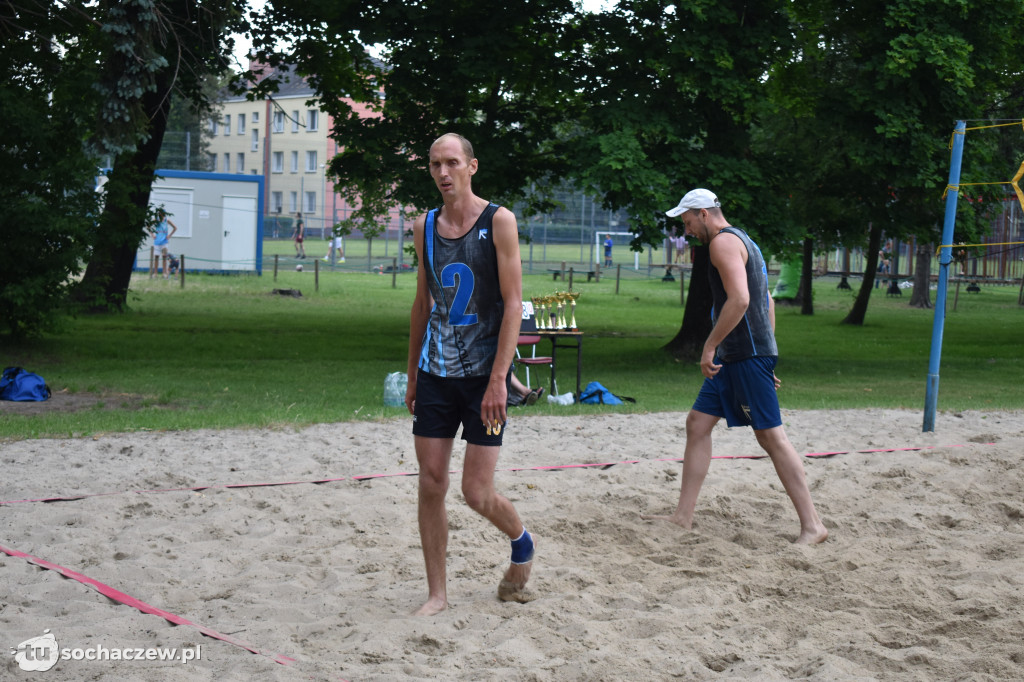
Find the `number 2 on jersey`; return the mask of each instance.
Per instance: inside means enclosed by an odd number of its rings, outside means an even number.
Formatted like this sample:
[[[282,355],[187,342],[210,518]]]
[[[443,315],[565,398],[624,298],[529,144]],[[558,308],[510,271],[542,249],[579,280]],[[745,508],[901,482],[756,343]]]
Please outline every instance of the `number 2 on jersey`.
[[[475,286],[473,271],[464,263],[449,263],[441,271],[441,283],[443,287],[457,287],[449,312],[449,323],[453,326],[465,326],[477,324],[477,314],[467,314],[466,310],[471,299]],[[459,279],[456,285],[456,275]]]

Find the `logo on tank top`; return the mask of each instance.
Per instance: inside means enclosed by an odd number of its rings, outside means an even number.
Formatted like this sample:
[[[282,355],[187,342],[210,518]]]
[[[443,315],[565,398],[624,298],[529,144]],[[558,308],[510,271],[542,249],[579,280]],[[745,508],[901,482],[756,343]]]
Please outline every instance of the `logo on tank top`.
[[[487,239],[488,231],[488,229],[480,229],[478,235],[478,240],[484,239],[485,240]]]

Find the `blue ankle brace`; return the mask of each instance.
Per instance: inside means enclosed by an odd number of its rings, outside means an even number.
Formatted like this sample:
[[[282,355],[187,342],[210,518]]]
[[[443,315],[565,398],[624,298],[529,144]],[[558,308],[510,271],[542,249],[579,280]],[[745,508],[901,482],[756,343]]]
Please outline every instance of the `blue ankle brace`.
[[[516,564],[523,564],[528,563],[532,560],[534,553],[534,544],[531,535],[524,529],[519,538],[511,541],[512,550],[511,559],[511,563]]]

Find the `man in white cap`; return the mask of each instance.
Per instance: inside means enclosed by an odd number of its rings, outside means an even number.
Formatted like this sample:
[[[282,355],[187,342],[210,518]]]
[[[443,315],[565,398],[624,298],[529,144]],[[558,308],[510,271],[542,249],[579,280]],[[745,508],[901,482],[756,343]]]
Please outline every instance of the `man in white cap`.
[[[723,215],[718,198],[707,189],[694,189],[686,194],[677,206],[666,212],[669,217],[680,216],[687,234],[708,246],[711,263],[709,278],[713,299],[713,328],[705,343],[700,364],[705,381],[687,418],[682,484],[676,510],[669,516],[642,516],[647,519],[664,519],[687,529],[691,528],[697,498],[709,468],[712,452],[712,429],[723,416],[729,426],[751,426],[760,445],[768,454],[785,489],[796,509],[800,522],[800,531],[795,543],[815,544],[826,540],[828,533],[813,504],[801,459],[785,433],[776,392],[780,383],[774,373],[778,352],[774,334],[774,303],[768,292],[766,266],[760,250],[744,231],[730,225]]]

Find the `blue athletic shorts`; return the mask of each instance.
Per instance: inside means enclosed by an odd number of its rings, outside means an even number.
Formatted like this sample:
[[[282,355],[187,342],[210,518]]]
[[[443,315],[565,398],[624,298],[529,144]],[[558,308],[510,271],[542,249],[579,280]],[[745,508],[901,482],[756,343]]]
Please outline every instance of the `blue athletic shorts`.
[[[714,378],[706,378],[693,406],[693,410],[714,416],[725,418],[729,427],[750,426],[755,430],[763,430],[780,426],[782,422],[778,400],[773,378],[777,357],[773,356],[751,358],[733,363],[722,363],[722,368]]]
[[[459,425],[463,426],[462,439],[474,445],[501,446],[505,423],[499,433],[488,435],[482,421],[480,408],[490,377],[443,378],[418,370],[414,412],[413,435],[426,437],[449,439],[457,436]],[[510,390],[510,372],[506,379],[506,389]]]

